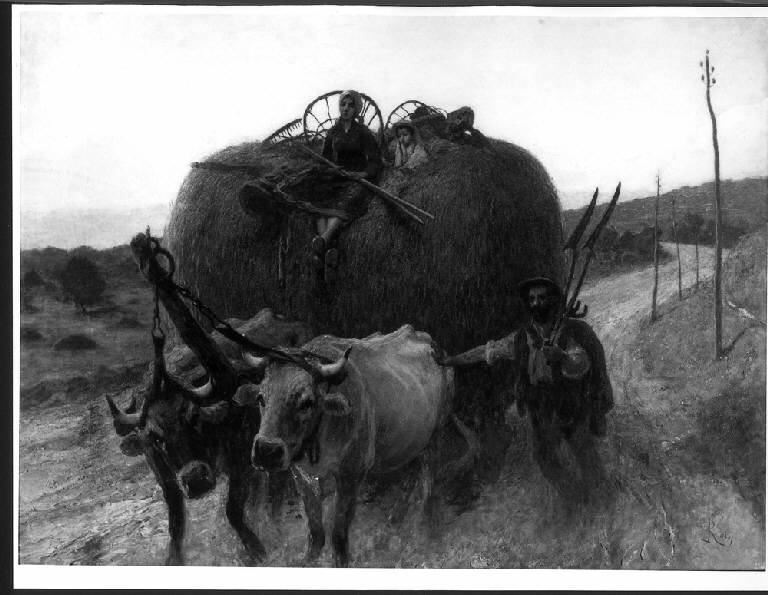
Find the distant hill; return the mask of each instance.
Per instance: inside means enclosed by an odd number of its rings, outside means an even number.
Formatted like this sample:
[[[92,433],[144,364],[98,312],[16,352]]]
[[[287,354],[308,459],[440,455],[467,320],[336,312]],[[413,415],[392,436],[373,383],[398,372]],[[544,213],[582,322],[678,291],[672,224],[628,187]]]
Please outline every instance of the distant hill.
[[[161,235],[170,212],[170,204],[156,204],[144,207],[120,209],[60,209],[44,212],[22,211],[20,223],[20,242],[21,250],[50,247],[69,249],[85,245],[99,249],[108,248],[128,243],[135,234],[145,230],[148,225],[154,235]]]
[[[721,196],[725,223],[734,227],[739,227],[748,232],[759,228],[768,221],[768,177],[756,177],[737,180],[721,180]],[[662,239],[667,240],[671,239],[671,223],[672,201],[675,200],[676,219],[678,223],[686,213],[698,213],[706,220],[714,220],[714,181],[696,186],[684,186],[661,194],[659,204],[659,222],[663,232]],[[626,201],[620,199],[609,223],[620,233],[626,230],[639,231],[644,227],[653,225],[655,195]],[[567,210],[563,212],[566,235],[573,229],[585,210],[586,206],[577,209]],[[598,204],[595,222],[604,211],[608,203]],[[601,196],[606,201],[610,198],[613,188],[601,192]]]

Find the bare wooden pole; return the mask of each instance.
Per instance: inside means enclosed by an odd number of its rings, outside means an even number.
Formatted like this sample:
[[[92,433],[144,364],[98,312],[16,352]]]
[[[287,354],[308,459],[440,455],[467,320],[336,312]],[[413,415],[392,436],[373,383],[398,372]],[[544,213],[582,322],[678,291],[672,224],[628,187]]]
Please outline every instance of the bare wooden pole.
[[[695,236],[695,251],[696,271],[695,288],[698,292],[699,284],[699,242],[698,229]]]
[[[709,50],[706,50],[705,62],[704,67],[705,72],[702,77],[706,84],[706,99],[712,127],[712,138],[714,153],[715,183],[715,252],[714,275],[714,314],[715,330],[714,353],[715,359],[719,359],[723,356],[722,341],[722,249],[721,238],[722,220],[720,186],[720,169],[716,117],[712,105],[710,91],[711,87],[716,83],[716,79],[710,75],[714,72],[714,66],[710,66]]]
[[[658,247],[658,220],[659,206],[660,184],[660,176],[657,172],[656,180],[657,190],[655,202],[654,225],[654,282],[652,296],[652,305],[651,320],[655,321],[657,317],[657,303],[658,281],[659,254]]]
[[[309,155],[333,169],[344,177],[362,185],[397,208],[407,216],[421,224],[425,224],[420,218],[411,211],[427,217],[433,220],[436,219],[434,215],[405,200],[386,191],[382,188],[357,175],[348,172],[331,161],[327,159],[310,148],[300,143],[296,143],[296,146]]]
[[[681,278],[682,276],[681,261],[679,241],[676,225],[676,213],[674,196],[671,196],[672,220],[673,235],[676,247],[678,266],[678,296],[679,300],[682,300],[682,282]]]

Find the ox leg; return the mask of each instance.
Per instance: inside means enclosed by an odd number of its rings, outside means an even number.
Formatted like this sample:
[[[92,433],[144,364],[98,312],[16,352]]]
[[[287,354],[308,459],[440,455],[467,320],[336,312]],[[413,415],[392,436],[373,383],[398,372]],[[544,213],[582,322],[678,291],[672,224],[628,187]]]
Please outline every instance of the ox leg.
[[[318,558],[325,543],[325,533],[323,525],[323,516],[321,490],[319,483],[316,479],[310,477],[301,469],[292,466],[292,472],[296,487],[302,499],[304,510],[308,525],[308,542],[305,557],[305,563],[312,563]]]
[[[349,567],[349,549],[348,536],[349,528],[354,516],[358,484],[358,480],[353,474],[338,474],[336,478],[336,493],[332,537],[334,563],[335,567]]]
[[[555,428],[549,419],[545,419],[537,412],[532,412],[531,418],[533,431],[533,456],[546,480],[554,487],[562,497],[569,500],[570,486],[566,474],[566,470],[561,460],[558,452],[561,436],[559,429]]]
[[[601,487],[605,484],[606,474],[594,440],[588,429],[588,422],[583,422],[568,439],[568,441],[581,473],[582,500],[588,500],[598,494]]]
[[[165,564],[170,566],[183,565],[184,563],[182,550],[185,524],[185,512],[184,497],[173,470],[167,465],[161,455],[153,448],[149,448],[145,451],[147,460],[161,488],[168,509],[170,542]]]
[[[226,517],[254,561],[262,561],[266,556],[266,550],[257,536],[247,525],[245,521],[245,504],[248,499],[250,487],[250,483],[256,480],[255,475],[242,469],[230,473],[226,509]]]
[[[404,519],[408,509],[418,477],[414,471],[409,468],[406,473],[406,477],[401,486],[401,492],[395,503],[392,507],[388,516],[388,522],[392,525],[400,524]]]
[[[431,534],[437,525],[437,498],[434,488],[438,462],[438,455],[437,446],[433,440],[427,447],[420,457],[420,472],[422,500],[422,518],[425,523]]]

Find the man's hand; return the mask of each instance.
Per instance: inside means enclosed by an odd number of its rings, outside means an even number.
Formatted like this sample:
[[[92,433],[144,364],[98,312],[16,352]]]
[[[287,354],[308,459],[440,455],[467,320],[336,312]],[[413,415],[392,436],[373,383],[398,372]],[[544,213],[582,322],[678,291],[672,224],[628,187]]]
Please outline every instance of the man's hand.
[[[557,363],[561,363],[568,357],[565,351],[556,345],[548,346],[546,345],[541,348],[546,361],[550,364]]]

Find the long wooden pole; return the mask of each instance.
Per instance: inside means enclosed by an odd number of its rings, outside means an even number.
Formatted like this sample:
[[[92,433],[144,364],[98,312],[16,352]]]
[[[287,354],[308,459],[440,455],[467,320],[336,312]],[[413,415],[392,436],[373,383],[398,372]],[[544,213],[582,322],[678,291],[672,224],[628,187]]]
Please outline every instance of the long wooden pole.
[[[406,209],[410,209],[433,220],[436,219],[434,215],[403,199],[388,192],[376,185],[356,175],[345,170],[308,147],[299,143],[295,143],[301,150],[332,168],[343,176],[359,183],[373,192],[396,206],[401,207],[401,211],[423,224],[421,220]]]
[[[682,276],[680,251],[679,240],[676,227],[676,218],[675,201],[674,196],[671,197],[672,217],[672,221],[673,235],[676,247],[678,266],[678,294],[679,300],[682,300],[682,283],[681,278]]]
[[[695,248],[696,270],[696,276],[695,285],[696,291],[698,291],[699,285],[699,238],[698,231],[696,231],[695,242]]]
[[[712,139],[714,151],[715,185],[715,250],[714,283],[714,316],[715,330],[714,353],[715,359],[720,359],[722,355],[722,257],[722,250],[721,237],[722,221],[720,187],[720,168],[716,118],[711,101],[710,90],[716,80],[709,75],[714,71],[714,67],[710,67],[709,52],[707,49],[705,61],[706,91],[706,99],[712,127]]]
[[[654,225],[654,282],[652,296],[652,305],[651,320],[654,321],[657,317],[657,302],[658,280],[659,257],[658,244],[658,220],[659,206],[660,184],[660,176],[658,173],[656,177],[657,190],[655,202]]]

